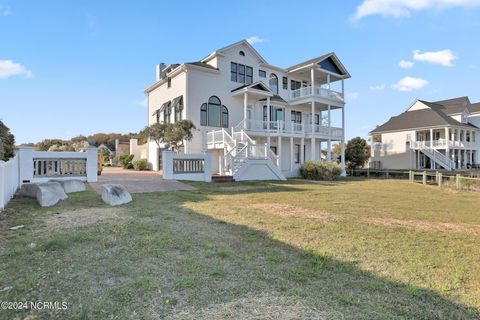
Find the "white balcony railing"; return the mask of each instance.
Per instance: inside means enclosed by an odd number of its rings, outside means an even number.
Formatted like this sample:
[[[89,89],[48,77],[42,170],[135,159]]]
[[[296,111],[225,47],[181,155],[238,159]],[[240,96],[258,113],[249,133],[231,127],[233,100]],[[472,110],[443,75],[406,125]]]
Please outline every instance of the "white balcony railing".
[[[338,92],[318,86],[315,86],[312,93],[312,86],[303,87],[295,90],[290,90],[290,100],[295,100],[314,96],[328,99],[334,101],[340,102],[344,102],[344,99],[342,93]]]
[[[476,142],[462,141],[455,141],[449,140],[447,143],[447,140],[443,139],[437,139],[439,140],[434,140],[431,142],[430,140],[424,141],[411,141],[411,147],[417,149],[424,147],[435,148],[440,149],[444,149],[448,146],[450,148],[469,148],[474,149],[478,147],[478,145]]]
[[[335,127],[328,127],[320,125],[314,125],[313,130],[311,124],[300,123],[280,121],[245,120],[239,124],[248,132],[253,132],[277,134],[289,134],[305,136],[321,136],[333,139],[337,139],[339,140],[343,139],[343,129]]]

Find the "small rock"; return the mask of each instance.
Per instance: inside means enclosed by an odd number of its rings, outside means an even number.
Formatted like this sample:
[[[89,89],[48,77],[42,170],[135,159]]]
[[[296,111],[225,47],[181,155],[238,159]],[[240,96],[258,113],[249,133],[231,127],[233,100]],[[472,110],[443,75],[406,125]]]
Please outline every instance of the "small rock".
[[[24,228],[24,225],[19,225],[9,228],[9,230],[15,230],[19,229]]]
[[[130,194],[123,185],[117,184],[103,184],[102,187],[102,200],[109,205],[114,206],[123,204],[131,202],[132,198]]]
[[[60,183],[65,192],[65,193],[80,192],[84,191],[86,190],[85,183],[82,181],[78,179],[67,179],[65,180],[50,180],[51,182],[55,182]]]

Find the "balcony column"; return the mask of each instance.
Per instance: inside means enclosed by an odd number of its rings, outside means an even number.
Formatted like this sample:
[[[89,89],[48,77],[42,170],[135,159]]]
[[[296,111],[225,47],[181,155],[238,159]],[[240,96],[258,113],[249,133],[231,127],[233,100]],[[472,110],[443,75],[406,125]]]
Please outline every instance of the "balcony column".
[[[330,78],[330,74],[327,74],[327,84],[329,91],[331,89]]]
[[[278,156],[278,165],[280,170],[282,170],[282,136],[280,135],[278,135],[277,144],[278,144],[277,148]]]
[[[328,105],[328,131],[330,137],[331,135],[331,105]],[[330,161],[331,161],[331,139],[329,138],[327,142],[327,160]]]
[[[434,145],[433,144],[433,129],[430,129],[430,146],[432,149]]]
[[[312,114],[311,119],[311,135],[312,133],[311,142],[311,155],[310,159],[313,160],[315,160],[315,102],[312,98],[311,106],[312,104],[312,111],[311,109]]]
[[[449,159],[449,143],[450,139],[449,134],[449,128],[446,127],[445,130],[445,138],[446,148],[445,146],[446,152],[445,150],[446,154],[446,158]]]
[[[457,167],[458,169],[462,169],[461,162],[462,162],[461,159],[462,161],[461,156],[461,150],[459,149],[457,149],[457,160],[458,164]]]
[[[341,174],[342,176],[346,176],[345,163],[345,132],[344,130],[345,126],[344,107],[342,107],[342,132],[341,151]]]
[[[246,91],[244,94],[244,125],[244,129],[246,129],[247,113],[248,98],[248,94]]]
[[[344,98],[344,79],[342,79],[341,82],[342,96],[343,100]]]
[[[269,150],[271,145],[270,128],[270,97],[267,97],[267,122],[266,126],[267,132],[267,142],[268,148]],[[262,120],[263,118],[263,114],[262,115]],[[263,112],[263,110],[261,111]]]
[[[290,136],[290,171],[293,172],[294,168],[294,157],[295,155],[294,151],[293,136]]]

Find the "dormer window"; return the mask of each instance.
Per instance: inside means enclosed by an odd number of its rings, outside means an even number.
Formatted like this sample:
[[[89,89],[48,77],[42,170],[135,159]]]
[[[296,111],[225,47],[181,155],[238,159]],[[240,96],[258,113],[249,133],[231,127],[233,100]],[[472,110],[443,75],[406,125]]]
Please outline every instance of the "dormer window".
[[[243,51],[239,51],[239,55],[241,56],[245,56],[245,52]]]
[[[171,86],[171,77],[168,77],[167,80],[167,87],[170,88]]]

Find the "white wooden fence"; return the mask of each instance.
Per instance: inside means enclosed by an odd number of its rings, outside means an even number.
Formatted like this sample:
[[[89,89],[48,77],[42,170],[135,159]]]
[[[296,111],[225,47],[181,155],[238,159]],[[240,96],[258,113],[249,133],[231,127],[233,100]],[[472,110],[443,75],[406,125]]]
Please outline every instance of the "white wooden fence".
[[[19,186],[19,158],[18,154],[6,162],[0,160],[0,210],[3,210],[6,205],[11,199],[15,193]]]
[[[211,180],[212,172],[211,153],[185,154],[181,154],[170,151],[163,151],[162,156],[163,178],[167,180],[182,180],[203,181],[210,182]]]
[[[77,179],[90,182],[97,182],[97,168],[98,163],[97,156],[97,148],[93,147],[88,148],[85,152],[57,152],[35,151],[33,147],[18,147],[15,157],[6,162],[0,161],[0,210],[3,210],[6,205],[21,185],[25,183],[32,183],[45,182],[52,179]]]

